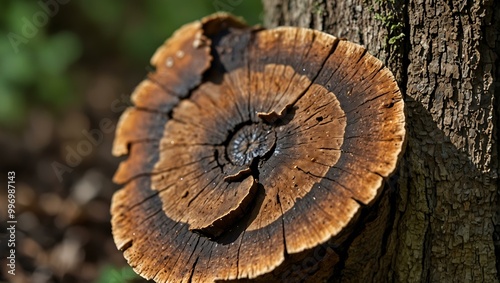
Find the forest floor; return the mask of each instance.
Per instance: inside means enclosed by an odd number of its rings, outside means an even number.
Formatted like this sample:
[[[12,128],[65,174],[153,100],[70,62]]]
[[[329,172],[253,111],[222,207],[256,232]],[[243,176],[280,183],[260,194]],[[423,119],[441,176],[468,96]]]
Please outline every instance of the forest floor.
[[[109,209],[112,195],[120,187],[111,181],[120,159],[110,155],[114,131],[120,113],[127,107],[129,94],[123,94],[134,87],[131,85],[142,78],[135,76],[128,85],[121,84],[120,75],[110,76],[110,70],[101,70],[94,77],[83,102],[56,115],[42,108],[34,107],[29,111],[25,128],[17,132],[0,132],[0,170],[5,190],[0,191],[0,274],[0,282],[26,283],[61,282],[144,282],[133,273],[114,244],[111,231]],[[7,225],[7,172],[15,172],[15,218],[16,222],[15,253],[15,276],[9,274],[6,259],[9,254]]]

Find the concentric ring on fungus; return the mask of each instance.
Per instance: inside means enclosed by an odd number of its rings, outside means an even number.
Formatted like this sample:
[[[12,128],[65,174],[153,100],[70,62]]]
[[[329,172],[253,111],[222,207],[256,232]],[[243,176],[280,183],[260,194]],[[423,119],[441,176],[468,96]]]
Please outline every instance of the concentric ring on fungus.
[[[157,68],[136,89],[132,95],[134,106],[126,110],[120,119],[113,148],[114,155],[129,155],[121,164],[113,180],[125,186],[114,195],[112,203],[112,228],[115,242],[135,271],[146,278],[161,282],[204,282],[257,277],[277,273],[293,255],[314,247],[336,236],[351,222],[355,221],[359,206],[370,205],[379,193],[384,179],[393,172],[402,149],[405,134],[402,96],[390,71],[360,46],[314,30],[290,27],[271,29],[251,28],[228,14],[215,14],[181,28],[157,50],[150,63]]]

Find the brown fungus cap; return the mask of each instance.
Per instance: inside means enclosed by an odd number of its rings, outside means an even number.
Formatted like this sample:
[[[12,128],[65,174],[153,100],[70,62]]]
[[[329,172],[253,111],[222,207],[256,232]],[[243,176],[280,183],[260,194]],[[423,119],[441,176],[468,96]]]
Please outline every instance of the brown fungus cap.
[[[228,14],[217,14],[184,26],[160,47],[151,60],[156,69],[132,94],[134,106],[123,114],[118,126],[113,151],[115,155],[129,154],[115,175],[115,181],[125,186],[114,195],[111,209],[113,233],[116,244],[135,271],[144,277],[159,282],[205,282],[256,277],[273,271],[283,263],[287,256],[315,247],[336,235],[354,218],[360,206],[370,204],[379,193],[383,180],[393,172],[402,149],[405,134],[402,96],[390,71],[360,46],[314,30],[288,27],[267,30],[248,27]]]

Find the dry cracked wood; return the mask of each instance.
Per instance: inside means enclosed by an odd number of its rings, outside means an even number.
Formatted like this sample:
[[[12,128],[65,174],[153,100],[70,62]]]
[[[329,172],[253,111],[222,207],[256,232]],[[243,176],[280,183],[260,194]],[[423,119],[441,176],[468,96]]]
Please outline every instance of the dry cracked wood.
[[[144,277],[159,282],[206,282],[256,277],[282,269],[285,261],[294,255],[323,243],[339,233],[354,219],[360,207],[372,203],[379,192],[383,181],[394,169],[402,149],[405,131],[402,97],[391,73],[362,47],[314,30],[288,27],[269,30],[248,27],[228,14],[217,14],[183,27],[161,46],[150,61],[157,69],[133,92],[132,99],[135,105],[122,115],[117,131],[113,151],[115,155],[129,154],[115,175],[115,181],[125,186],[112,197],[112,223],[115,242],[135,271]]]

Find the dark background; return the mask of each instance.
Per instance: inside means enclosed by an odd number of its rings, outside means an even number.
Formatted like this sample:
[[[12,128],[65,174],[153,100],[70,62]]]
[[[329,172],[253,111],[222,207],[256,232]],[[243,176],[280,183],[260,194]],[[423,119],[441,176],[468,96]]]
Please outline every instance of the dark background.
[[[142,282],[128,266],[113,242],[111,234],[109,207],[113,192],[120,188],[110,181],[121,159],[111,156],[113,130],[121,113],[129,104],[129,95],[150,69],[149,59],[157,48],[180,26],[215,12],[225,10],[242,17],[250,24],[259,24],[262,18],[262,6],[260,1],[226,0],[166,1],[144,1],[54,0],[34,1],[4,0],[0,3],[0,116],[0,172],[3,176],[0,194],[0,282]],[[7,174],[15,170],[16,204],[16,276],[7,275],[6,258],[8,254],[6,226],[7,208]],[[103,123],[107,124],[106,128],[100,128]]]

